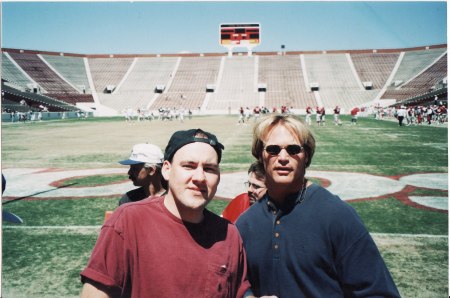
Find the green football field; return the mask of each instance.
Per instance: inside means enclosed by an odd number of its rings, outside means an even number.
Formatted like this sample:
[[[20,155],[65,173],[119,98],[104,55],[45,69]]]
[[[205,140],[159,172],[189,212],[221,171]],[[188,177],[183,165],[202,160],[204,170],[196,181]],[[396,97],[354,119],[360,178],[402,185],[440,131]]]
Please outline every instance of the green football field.
[[[370,118],[358,118],[358,125],[350,125],[350,117],[343,116],[343,126],[334,126],[329,116],[325,127],[312,126],[316,141],[316,151],[310,168],[311,180],[331,188],[336,187],[344,194],[355,194],[348,202],[355,208],[372,234],[403,297],[448,297],[448,210],[442,207],[442,198],[448,198],[448,184],[435,187],[434,175],[441,177],[448,174],[448,126],[419,126],[399,127],[395,121],[381,121]],[[20,225],[3,222],[2,235],[2,297],[74,297],[79,295],[81,287],[79,274],[86,264],[96,240],[106,211],[115,209],[120,195],[97,196],[94,192],[84,197],[54,197],[39,190],[39,181],[30,180],[29,195],[5,196],[2,201],[4,209],[20,216],[25,222]],[[246,171],[253,158],[250,152],[253,120],[246,125],[237,125],[237,116],[199,116],[183,121],[160,121],[127,123],[121,118],[59,120],[26,124],[2,123],[2,172],[7,173],[22,169],[47,169],[51,174],[72,170],[89,170],[121,168],[117,161],[128,157],[131,147],[137,143],[149,142],[164,148],[171,134],[178,129],[199,128],[215,133],[225,146],[221,167],[223,176]],[[128,179],[126,174],[82,175],[55,181],[58,188],[75,191],[79,187],[113,186]],[[219,215],[228,202],[221,196],[211,202],[208,208]],[[376,196],[356,195],[358,190],[376,193]],[[433,205],[432,201],[441,198],[441,205]],[[15,187],[8,179],[7,191]],[[394,190],[389,185],[402,186]],[[421,181],[409,182],[418,177]],[[387,180],[390,184],[380,183]]]

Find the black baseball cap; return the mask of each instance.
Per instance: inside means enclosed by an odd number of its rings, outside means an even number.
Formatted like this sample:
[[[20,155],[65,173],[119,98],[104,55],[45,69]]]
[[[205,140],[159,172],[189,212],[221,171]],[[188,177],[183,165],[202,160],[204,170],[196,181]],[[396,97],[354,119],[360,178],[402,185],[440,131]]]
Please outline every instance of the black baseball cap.
[[[165,150],[164,156],[164,160],[171,160],[176,152],[182,147],[188,144],[196,142],[201,142],[206,143],[212,146],[218,155],[218,161],[220,164],[222,153],[223,148],[224,150],[224,146],[220,143],[215,135],[207,132],[200,129],[192,129],[188,130],[184,130],[176,131],[171,137]]]

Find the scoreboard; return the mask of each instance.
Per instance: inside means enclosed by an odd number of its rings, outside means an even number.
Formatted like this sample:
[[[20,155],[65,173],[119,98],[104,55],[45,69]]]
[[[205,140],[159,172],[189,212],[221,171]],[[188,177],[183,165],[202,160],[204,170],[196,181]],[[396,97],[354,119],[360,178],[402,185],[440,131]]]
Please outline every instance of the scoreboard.
[[[224,46],[248,46],[252,47],[260,44],[260,23],[236,24],[232,24],[229,23],[225,24],[220,24],[220,44]]]

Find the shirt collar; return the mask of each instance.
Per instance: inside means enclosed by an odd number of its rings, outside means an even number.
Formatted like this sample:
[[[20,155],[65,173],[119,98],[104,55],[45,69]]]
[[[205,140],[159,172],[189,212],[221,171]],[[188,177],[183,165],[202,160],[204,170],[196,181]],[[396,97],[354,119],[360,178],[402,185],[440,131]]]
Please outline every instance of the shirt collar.
[[[289,195],[285,198],[284,203],[280,206],[274,203],[274,201],[269,195],[266,191],[266,193],[264,197],[265,203],[267,205],[268,211],[278,211],[279,209],[283,210],[283,211],[292,209],[296,205],[302,202],[303,198],[303,194],[302,190],[299,191]]]

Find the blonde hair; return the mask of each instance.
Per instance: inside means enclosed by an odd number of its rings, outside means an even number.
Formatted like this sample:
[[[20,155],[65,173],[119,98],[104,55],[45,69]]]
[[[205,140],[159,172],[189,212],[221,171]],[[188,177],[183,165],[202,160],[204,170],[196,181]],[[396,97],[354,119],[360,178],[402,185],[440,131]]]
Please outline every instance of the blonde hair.
[[[277,125],[283,125],[295,136],[299,139],[301,145],[305,150],[307,159],[306,163],[306,167],[310,166],[315,150],[315,139],[312,133],[303,121],[290,115],[272,115],[264,118],[255,125],[253,130],[252,153],[253,156],[260,161],[262,161],[262,155],[264,148],[264,141],[267,137],[270,131]]]

